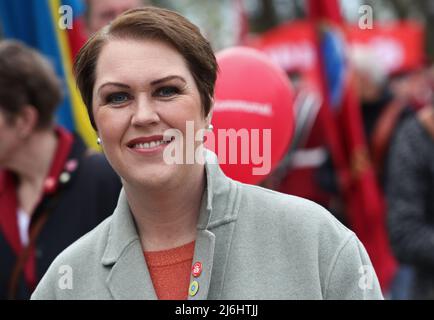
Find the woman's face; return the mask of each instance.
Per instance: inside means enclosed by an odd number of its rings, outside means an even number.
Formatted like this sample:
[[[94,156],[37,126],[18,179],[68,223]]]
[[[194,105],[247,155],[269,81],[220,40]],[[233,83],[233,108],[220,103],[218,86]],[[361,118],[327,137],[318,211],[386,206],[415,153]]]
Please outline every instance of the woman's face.
[[[163,135],[167,129],[180,129],[185,139],[187,121],[193,121],[195,131],[206,128],[208,122],[203,115],[200,95],[194,80],[182,56],[168,44],[154,40],[111,40],[102,49],[96,66],[96,79],[93,91],[93,114],[105,154],[113,167],[126,183],[145,187],[159,187],[180,185],[191,175],[191,171],[198,166],[168,164],[163,157],[164,150],[171,144],[170,137]]]

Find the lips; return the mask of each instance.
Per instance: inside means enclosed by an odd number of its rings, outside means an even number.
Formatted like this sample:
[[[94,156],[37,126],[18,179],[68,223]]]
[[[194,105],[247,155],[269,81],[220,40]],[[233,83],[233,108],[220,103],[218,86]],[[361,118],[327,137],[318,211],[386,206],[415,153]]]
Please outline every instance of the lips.
[[[174,137],[170,137],[161,135],[153,135],[155,136],[142,137],[136,138],[132,140],[130,140],[127,144],[128,147],[134,149],[143,149],[143,150],[156,148],[162,145],[166,145],[173,141]]]

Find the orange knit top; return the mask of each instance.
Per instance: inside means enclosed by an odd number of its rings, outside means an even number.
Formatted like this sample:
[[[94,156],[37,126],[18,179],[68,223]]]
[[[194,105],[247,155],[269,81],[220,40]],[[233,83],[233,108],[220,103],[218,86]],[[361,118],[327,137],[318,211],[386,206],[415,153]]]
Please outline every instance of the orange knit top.
[[[145,251],[144,254],[150,274],[158,299],[163,300],[183,300],[187,299],[190,279],[191,269],[194,252],[195,241],[176,248],[160,251]]]

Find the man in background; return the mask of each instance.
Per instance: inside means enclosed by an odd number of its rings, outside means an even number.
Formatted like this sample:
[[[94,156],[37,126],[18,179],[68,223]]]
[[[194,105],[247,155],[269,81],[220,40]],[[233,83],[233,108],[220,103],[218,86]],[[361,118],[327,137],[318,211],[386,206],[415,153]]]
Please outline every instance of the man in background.
[[[94,33],[103,27],[111,22],[112,20],[125,11],[139,7],[151,4],[150,1],[144,0],[85,0],[86,7],[85,12],[85,27],[88,38]]]

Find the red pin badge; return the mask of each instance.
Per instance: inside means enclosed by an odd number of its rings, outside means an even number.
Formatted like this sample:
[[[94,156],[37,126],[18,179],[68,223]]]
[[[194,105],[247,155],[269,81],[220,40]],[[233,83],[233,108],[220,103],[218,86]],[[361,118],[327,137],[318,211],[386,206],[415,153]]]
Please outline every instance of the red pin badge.
[[[45,193],[49,193],[53,192],[56,186],[56,180],[52,177],[47,177],[44,183],[44,191]]]
[[[192,268],[192,273],[194,277],[199,277],[202,271],[202,264],[201,262],[198,262],[194,263],[194,264]]]

